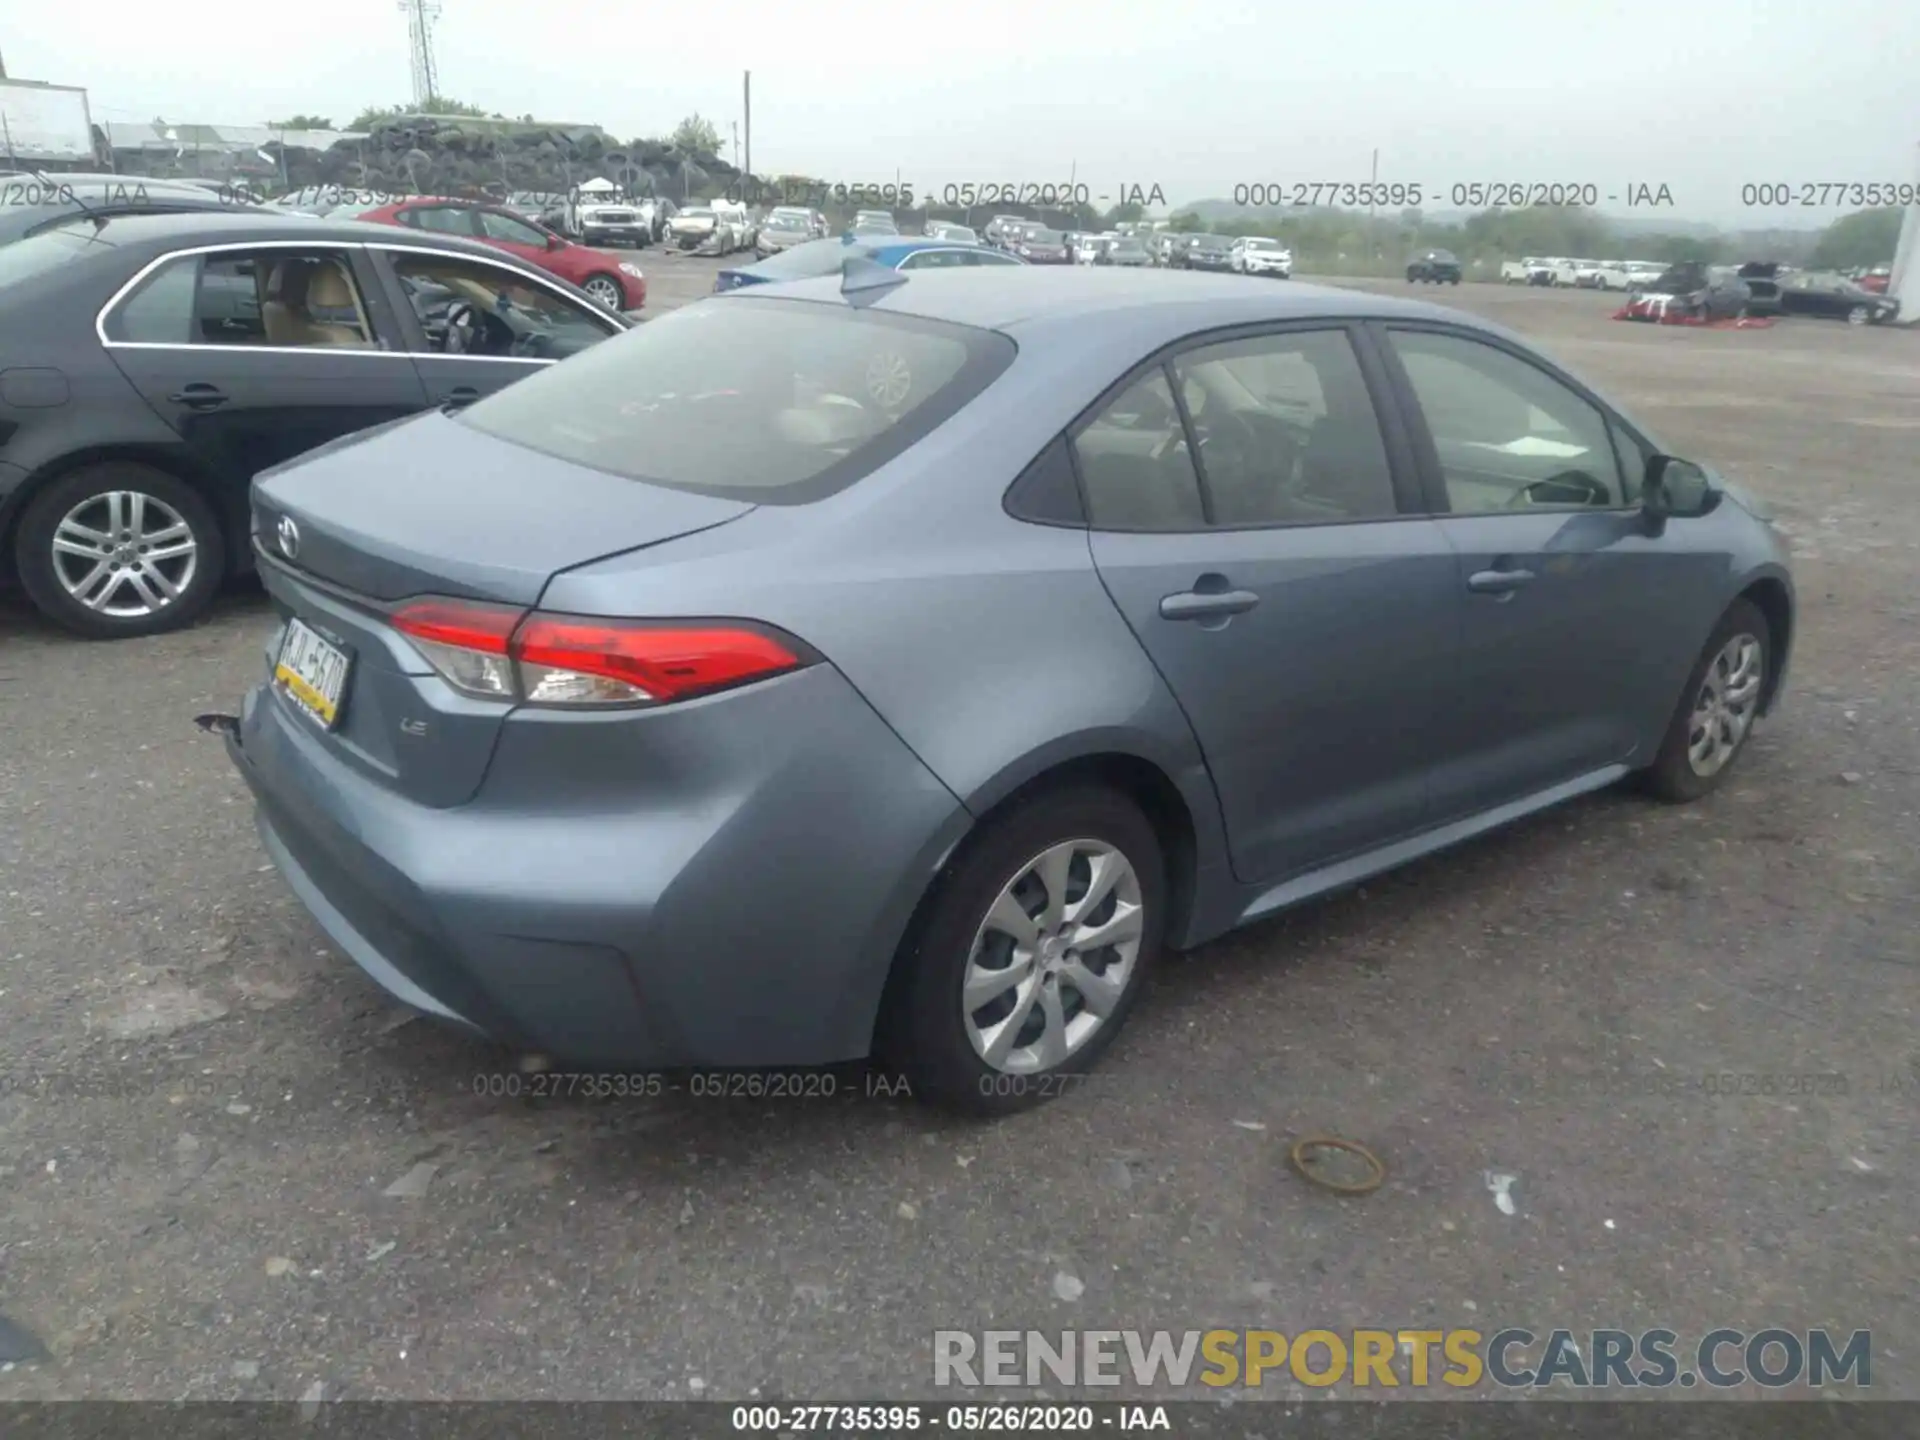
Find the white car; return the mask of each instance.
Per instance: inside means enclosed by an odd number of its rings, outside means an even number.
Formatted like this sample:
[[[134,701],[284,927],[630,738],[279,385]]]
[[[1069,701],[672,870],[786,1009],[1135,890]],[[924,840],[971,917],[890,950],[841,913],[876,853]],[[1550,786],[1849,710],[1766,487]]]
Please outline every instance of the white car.
[[[1599,288],[1599,275],[1609,262],[1592,259],[1582,259],[1574,262],[1573,283],[1577,288]]]
[[[1580,266],[1593,263],[1575,258],[1553,258],[1548,283],[1556,287],[1569,287],[1575,285]]]
[[[1538,257],[1529,257],[1519,260],[1511,260],[1501,263],[1500,278],[1505,284],[1525,284],[1544,283],[1551,270],[1551,261]]]
[[[1631,291],[1645,291],[1669,268],[1660,262],[1625,261],[1604,269],[1601,276],[1601,288]]]
[[[744,205],[737,202],[715,201],[712,206],[719,221],[727,232],[722,255],[754,247],[758,234],[758,223]]]
[[[1264,237],[1242,237],[1234,242],[1230,252],[1230,265],[1234,272],[1248,275],[1292,278],[1293,256],[1290,248],[1278,241]]]
[[[721,221],[711,207],[697,206],[683,209],[669,223],[669,236],[673,244],[682,251],[714,244]]]
[[[583,244],[601,247],[628,246],[639,248],[652,243],[655,235],[656,202],[652,200],[632,201],[621,198],[583,197],[571,207],[570,228]]]

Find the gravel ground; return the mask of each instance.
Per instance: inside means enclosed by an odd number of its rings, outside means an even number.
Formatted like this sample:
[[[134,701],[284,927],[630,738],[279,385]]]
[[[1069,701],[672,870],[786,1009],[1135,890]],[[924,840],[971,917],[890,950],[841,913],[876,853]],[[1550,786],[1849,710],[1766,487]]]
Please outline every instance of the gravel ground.
[[[1873,1329],[1875,1392],[1920,1398],[1920,1162],[1916,1161],[1920,708],[1914,444],[1920,436],[1920,335],[1803,321],[1745,333],[1609,325],[1603,296],[1466,285],[1438,297],[1529,333],[1643,415],[1680,451],[1715,462],[1776,506],[1797,550],[1803,612],[1791,690],[1725,792],[1689,809],[1605,793],[1168,963],[1098,1078],[1059,1104],[988,1128],[936,1117],[840,1076],[832,1100],[506,1099],[480,1094],[515,1058],[405,1018],[330,948],[265,863],[240,783],[192,715],[234,706],[258,673],[267,609],[257,590],[236,592],[198,629],[143,643],[87,646],[49,632],[13,597],[0,603],[0,1310],[45,1340],[52,1358],[0,1371],[0,1397],[180,1398],[365,1397],[893,1397],[931,1394],[931,1331],[937,1328],[1466,1326]],[[1390,1167],[1381,1191],[1350,1201],[1308,1188],[1286,1166],[1288,1138],[1321,1130],[1365,1140]],[[656,312],[705,292],[714,263],[647,252]],[[1511,1175],[1515,1214],[1497,1208],[1486,1174]]]

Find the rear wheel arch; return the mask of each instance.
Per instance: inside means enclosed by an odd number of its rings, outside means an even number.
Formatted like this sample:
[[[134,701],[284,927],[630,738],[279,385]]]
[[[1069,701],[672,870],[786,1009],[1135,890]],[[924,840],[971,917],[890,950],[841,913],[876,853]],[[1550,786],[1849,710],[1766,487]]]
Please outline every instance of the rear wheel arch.
[[[1161,766],[1136,754],[1108,750],[1061,761],[1024,780],[982,812],[941,861],[924,886],[892,959],[875,1022],[875,1039],[888,1018],[947,877],[970,846],[1012,814],[1051,795],[1092,787],[1111,790],[1137,807],[1157,835],[1165,867],[1167,913],[1162,932],[1172,944],[1185,933],[1194,908],[1199,870],[1199,846],[1195,815],[1176,784]]]
[[[1793,638],[1793,607],[1786,585],[1780,580],[1769,576],[1753,582],[1737,598],[1751,602],[1760,612],[1768,626],[1769,665],[1759,710],[1763,716],[1771,711],[1790,652]]]

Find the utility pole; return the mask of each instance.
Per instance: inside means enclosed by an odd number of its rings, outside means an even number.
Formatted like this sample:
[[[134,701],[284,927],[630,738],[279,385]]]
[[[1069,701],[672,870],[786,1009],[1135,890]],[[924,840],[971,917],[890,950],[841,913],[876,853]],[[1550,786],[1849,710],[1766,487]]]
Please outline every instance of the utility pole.
[[[3,57],[0,57],[0,80],[4,80],[6,77],[6,72]]]
[[[744,169],[746,174],[752,175],[751,152],[751,72],[746,70],[743,74],[743,113],[745,134],[744,155]]]
[[[408,15],[409,23],[413,96],[416,107],[423,108],[437,97],[437,75],[432,43],[432,27],[442,9],[437,0],[398,0],[396,8]]]
[[[1378,259],[1377,235],[1375,228],[1375,197],[1378,191],[1379,151],[1376,147],[1372,154],[1372,164],[1371,183],[1369,187],[1369,198],[1367,230],[1370,262]]]

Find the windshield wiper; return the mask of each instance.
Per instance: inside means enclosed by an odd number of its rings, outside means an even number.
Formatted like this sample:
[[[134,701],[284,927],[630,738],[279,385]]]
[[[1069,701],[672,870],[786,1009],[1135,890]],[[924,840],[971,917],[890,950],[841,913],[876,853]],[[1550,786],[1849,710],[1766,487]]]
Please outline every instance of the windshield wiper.
[[[96,211],[82,199],[78,188],[71,190],[72,200],[84,215],[94,221],[96,227],[102,225],[107,217]],[[60,187],[50,179],[43,170],[32,170],[25,172],[30,174],[45,188],[53,191],[57,197]]]

